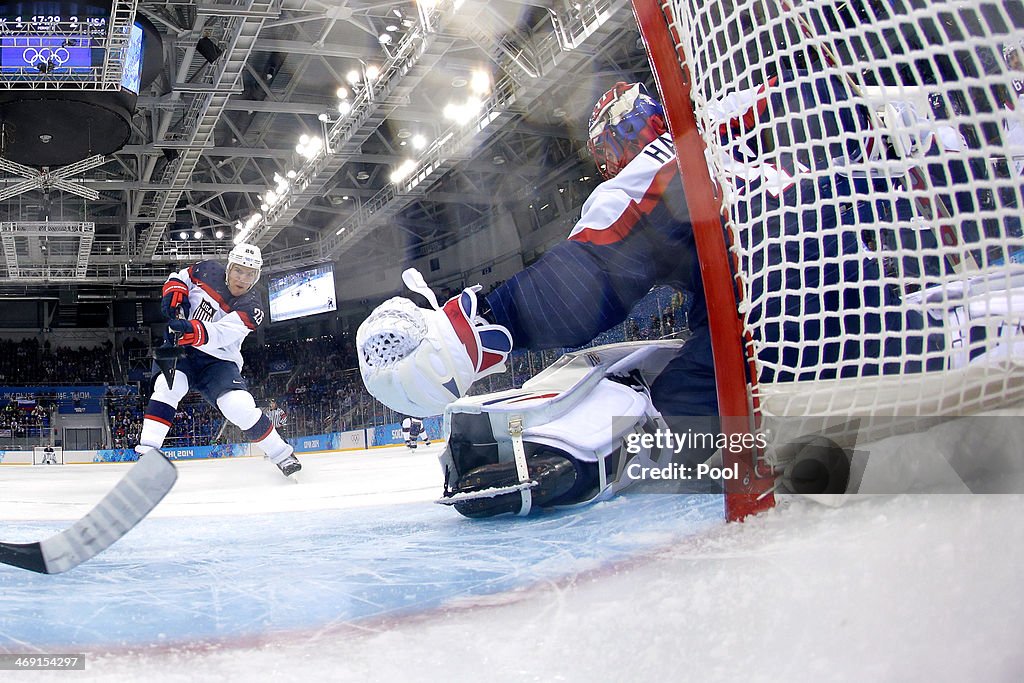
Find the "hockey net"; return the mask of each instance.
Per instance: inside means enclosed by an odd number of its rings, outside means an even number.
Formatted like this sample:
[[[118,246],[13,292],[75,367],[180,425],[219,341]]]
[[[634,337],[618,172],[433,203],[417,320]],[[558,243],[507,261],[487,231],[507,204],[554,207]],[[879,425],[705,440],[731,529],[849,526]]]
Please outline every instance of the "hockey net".
[[[1021,322],[1023,265],[1024,77],[1024,5],[1018,0],[634,0],[634,9],[649,52],[673,138],[692,216],[709,308],[721,413],[729,431],[762,429],[773,417],[970,415],[1020,403],[1024,395],[1024,356],[1016,341]],[[728,513],[733,519],[771,504],[771,459],[757,453],[744,484],[733,486],[745,503]]]
[[[63,449],[61,446],[33,446],[33,465],[54,464],[64,465]]]

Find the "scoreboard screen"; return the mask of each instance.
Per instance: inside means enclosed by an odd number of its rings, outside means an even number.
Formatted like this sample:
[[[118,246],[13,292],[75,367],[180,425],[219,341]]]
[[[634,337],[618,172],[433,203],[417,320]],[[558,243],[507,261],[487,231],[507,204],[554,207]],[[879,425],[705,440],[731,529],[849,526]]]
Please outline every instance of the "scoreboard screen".
[[[66,73],[77,73],[88,72],[93,67],[92,40],[87,37],[80,36],[26,35],[4,36],[0,34],[0,69],[5,73],[32,70],[39,72]],[[99,61],[102,65],[102,54]]]
[[[96,73],[103,64],[106,52],[104,46],[108,33],[109,2],[7,2],[0,0],[0,73],[30,80],[45,74],[51,77],[65,75],[81,77]],[[131,29],[128,49],[125,56],[122,87],[138,94],[142,73],[144,49],[144,30],[138,22]]]

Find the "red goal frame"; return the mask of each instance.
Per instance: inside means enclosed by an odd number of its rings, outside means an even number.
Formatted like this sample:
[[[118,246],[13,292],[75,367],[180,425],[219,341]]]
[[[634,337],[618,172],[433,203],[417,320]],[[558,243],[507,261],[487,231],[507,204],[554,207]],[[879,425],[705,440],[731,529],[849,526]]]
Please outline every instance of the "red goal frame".
[[[699,133],[691,102],[691,81],[675,44],[669,22],[658,0],[632,0],[633,8],[649,57],[677,154],[677,162],[692,222],[709,318],[721,428],[724,434],[748,434],[754,431],[756,413],[747,389],[752,381],[744,349],[742,326],[737,307],[737,298],[722,218],[724,212],[719,193],[708,171],[704,155],[705,145]],[[725,505],[728,521],[740,521],[745,517],[774,507],[774,476],[758,467],[759,454],[754,450],[736,454],[727,451],[722,454],[726,466],[738,465],[739,478],[725,481],[726,496]]]

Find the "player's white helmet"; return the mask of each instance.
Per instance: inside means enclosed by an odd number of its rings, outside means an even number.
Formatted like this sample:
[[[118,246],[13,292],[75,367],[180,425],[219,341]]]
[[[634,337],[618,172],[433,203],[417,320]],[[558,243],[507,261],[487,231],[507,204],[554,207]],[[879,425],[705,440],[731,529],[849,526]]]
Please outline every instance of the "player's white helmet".
[[[252,280],[251,288],[259,279],[261,270],[263,263],[261,251],[256,245],[245,243],[238,243],[230,252],[227,259],[229,271],[232,264],[238,265],[255,271],[255,276]]]

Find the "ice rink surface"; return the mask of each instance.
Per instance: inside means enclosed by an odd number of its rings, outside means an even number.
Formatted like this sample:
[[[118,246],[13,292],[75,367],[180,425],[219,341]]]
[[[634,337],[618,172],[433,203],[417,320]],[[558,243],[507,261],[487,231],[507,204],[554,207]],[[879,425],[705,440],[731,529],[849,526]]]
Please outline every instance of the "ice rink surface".
[[[591,507],[518,518],[470,520],[432,502],[441,492],[437,445],[410,452],[401,447],[304,456],[300,483],[288,482],[263,458],[178,462],[180,481],[152,515],[108,551],[64,575],[46,576],[0,565],[0,653],[87,653],[86,672],[4,672],[3,680],[290,681],[735,681],[1018,681],[1024,677],[1024,594],[1019,577],[1024,561],[1024,497],[1009,495],[903,495],[860,499],[835,509],[796,499],[741,525],[724,525],[719,496],[629,494]],[[40,540],[84,514],[123,474],[129,465],[0,466],[0,539],[7,541]]]

